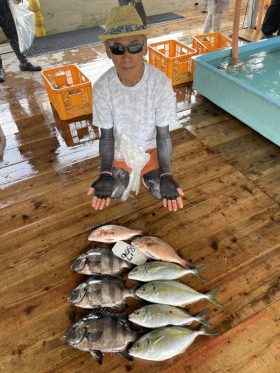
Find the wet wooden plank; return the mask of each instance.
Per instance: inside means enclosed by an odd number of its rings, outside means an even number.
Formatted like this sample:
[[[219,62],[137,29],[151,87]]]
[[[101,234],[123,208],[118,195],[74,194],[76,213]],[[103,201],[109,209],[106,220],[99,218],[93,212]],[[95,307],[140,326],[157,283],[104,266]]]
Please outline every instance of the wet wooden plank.
[[[18,344],[10,343],[8,339],[6,344],[0,352],[5,367],[16,369],[22,362],[23,356],[26,366],[37,365],[42,368],[47,368],[50,361],[57,361],[63,357],[68,356],[66,368],[64,358],[57,366],[62,365],[61,371],[71,368],[71,363],[75,367],[78,361],[88,361],[92,367],[95,363],[89,355],[82,352],[79,353],[79,359],[77,359],[76,351],[67,346],[62,347],[62,337],[66,329],[70,326],[73,319],[69,320],[71,313],[71,307],[66,305],[66,295],[71,287],[67,275],[61,271],[50,272],[45,282],[50,284],[51,289],[42,288],[44,282],[29,281],[30,286],[36,286],[34,290],[35,298],[33,302],[28,299],[17,302],[2,315],[9,321],[10,312],[14,312],[14,322],[22,322],[15,330],[9,330],[8,334],[11,340],[25,341]],[[278,277],[280,253],[279,246],[268,253],[264,253],[254,261],[254,265],[250,262],[246,263],[215,283],[220,289],[217,298],[224,304],[224,308],[218,310],[206,301],[202,301],[194,307],[189,307],[193,312],[206,307],[211,308],[210,321],[223,333],[229,330],[268,305],[279,299],[280,285]],[[190,352],[209,343],[206,337],[198,340],[190,347]],[[105,364],[101,371],[105,370],[113,359],[107,355],[105,359]],[[56,273],[61,276],[61,281],[55,280],[58,285],[52,285]],[[17,319],[18,309],[22,310],[21,318]],[[161,363],[161,368],[168,366],[171,362]],[[120,367],[126,362],[117,358]],[[204,290],[209,289],[210,284],[205,284]],[[153,363],[148,365],[150,370],[154,367]],[[139,362],[139,368],[145,364]],[[5,338],[6,331],[1,337]],[[136,364],[134,369],[138,369]],[[52,297],[56,300],[51,301]]]
[[[279,149],[246,126],[193,91],[191,85],[175,88],[179,121],[183,128],[172,133],[174,149],[174,172],[186,192],[184,209],[172,215],[168,212],[142,188],[139,196],[124,203],[114,202],[109,209],[97,213],[93,211],[85,193],[88,186],[98,173],[98,158],[93,158],[92,147],[74,146],[71,128],[80,123],[62,122],[51,108],[40,75],[35,74],[30,80],[14,74],[12,66],[0,94],[0,112],[7,143],[1,168],[3,183],[1,192],[0,229],[0,269],[2,276],[0,322],[0,370],[4,372],[85,372],[92,371],[122,373],[126,371],[141,372],[146,368],[150,372],[174,371],[213,372],[222,367],[234,372],[277,370],[279,363],[276,331],[279,326],[279,244],[280,240],[279,183]],[[94,226],[110,222],[146,229],[149,234],[161,237],[174,246],[180,254],[195,263],[205,263],[204,274],[208,281],[203,283],[192,276],[184,278],[183,282],[203,292],[219,286],[217,297],[224,305],[224,309],[218,309],[207,301],[199,302],[189,307],[191,313],[196,313],[206,307],[210,308],[210,320],[222,334],[215,338],[199,337],[185,354],[165,363],[129,362],[120,357],[106,354],[103,366],[99,367],[89,354],[81,352],[63,344],[63,336],[68,327],[87,311],[67,305],[66,298],[74,287],[85,277],[71,272],[69,267],[74,258],[89,247],[87,237]],[[61,64],[76,63],[94,79],[107,64],[102,44],[48,55],[41,65],[46,69]],[[199,11],[183,13],[187,20],[152,27],[152,36],[179,34],[179,39],[191,43],[192,34],[199,33],[206,16]],[[222,17],[222,32],[230,33],[233,4],[230,11]],[[128,311],[140,304],[131,299]],[[129,287],[135,283],[127,281]]]
[[[240,30],[239,37],[241,39],[243,39],[250,42],[254,42],[259,40],[262,39],[262,32],[260,31],[258,31],[253,28],[248,28],[246,29]]]
[[[237,124],[237,119],[229,119],[227,120],[222,120],[218,122],[213,123],[207,121],[207,126],[201,127],[200,123],[198,127],[195,124],[187,125],[187,128],[199,138],[202,140],[205,145],[215,150],[215,145],[221,146],[225,142],[227,142],[237,138],[239,138],[247,134],[252,133],[249,127],[245,125],[239,126]],[[213,126],[215,128],[215,132],[214,130]]]
[[[179,362],[172,365],[163,372],[191,372],[207,373],[214,372],[221,370],[227,372],[253,373],[260,370],[260,366],[264,367],[262,371],[273,372],[278,371],[280,362],[279,353],[279,335],[278,331],[280,326],[279,321],[279,313],[280,301],[278,300],[255,315],[241,323],[224,334],[216,338],[205,343],[203,347],[185,355]]]

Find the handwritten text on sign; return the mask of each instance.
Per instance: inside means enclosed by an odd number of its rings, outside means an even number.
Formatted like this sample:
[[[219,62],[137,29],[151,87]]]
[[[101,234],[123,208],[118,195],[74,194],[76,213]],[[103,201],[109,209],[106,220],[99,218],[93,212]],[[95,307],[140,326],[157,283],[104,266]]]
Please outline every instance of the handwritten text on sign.
[[[115,255],[120,258],[136,265],[139,265],[145,263],[147,259],[148,258],[137,249],[131,245],[126,243],[122,241],[118,241],[114,246],[112,250]]]

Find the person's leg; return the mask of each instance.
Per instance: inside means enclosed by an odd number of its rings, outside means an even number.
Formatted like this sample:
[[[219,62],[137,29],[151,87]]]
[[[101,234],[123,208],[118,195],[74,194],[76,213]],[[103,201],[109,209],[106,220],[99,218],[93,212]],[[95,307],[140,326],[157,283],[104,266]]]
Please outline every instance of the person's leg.
[[[280,0],[272,0],[271,3],[268,8],[263,21],[261,29],[263,33],[266,37],[272,36],[272,34],[278,31],[278,36],[279,34],[279,30],[280,10]]]
[[[143,184],[156,199],[162,199],[160,191],[160,170],[158,169],[156,169],[144,174],[142,178]]]
[[[127,4],[129,4],[131,0],[118,0],[119,6],[129,5]]]
[[[212,27],[213,13],[208,13],[208,15],[207,16],[204,24],[202,33],[205,34],[209,33],[211,31]]]
[[[12,16],[12,14],[8,5],[8,3],[6,7],[5,3],[1,6],[6,8],[5,10],[4,8],[5,14],[5,18],[2,19],[1,25],[3,32],[7,38],[12,48],[18,59],[21,64],[24,64],[28,62],[26,56],[21,52],[20,51],[18,41],[18,37],[16,28],[14,20]]]
[[[6,7],[6,2],[4,1],[1,6],[1,11],[5,11],[5,18],[1,18],[1,22],[0,24],[2,29],[10,44],[20,63],[19,67],[23,71],[40,71],[42,67],[32,65],[29,61],[28,63],[27,57],[21,52],[19,48],[18,37],[16,28],[14,20],[12,16],[12,14],[8,5],[8,3]]]
[[[115,167],[112,168],[112,172],[114,183],[113,191],[111,197],[111,198],[116,199],[120,199],[128,185],[129,181],[129,173],[125,170],[121,168]]]
[[[144,25],[146,26],[147,24],[147,19],[144,7],[142,1],[124,0],[118,0],[119,6],[122,6],[127,5],[131,2],[133,6],[134,6],[141,18]]]
[[[218,14],[214,14],[213,17],[212,26],[214,34],[215,33],[220,32],[221,20],[222,14],[220,13],[216,13]]]
[[[5,80],[5,73],[2,63],[2,59],[0,55],[0,82],[4,82]]]

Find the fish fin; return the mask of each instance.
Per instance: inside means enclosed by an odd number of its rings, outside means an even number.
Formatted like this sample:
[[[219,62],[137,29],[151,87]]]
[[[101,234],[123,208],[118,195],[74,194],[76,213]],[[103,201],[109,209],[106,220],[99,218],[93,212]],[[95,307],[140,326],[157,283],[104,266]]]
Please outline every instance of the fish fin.
[[[210,323],[209,323],[207,318],[204,318],[200,320],[200,323],[205,326],[210,327],[214,326]]]
[[[213,288],[215,289],[212,289],[204,295],[206,295],[206,296],[209,300],[210,301],[214,304],[219,307],[223,307],[223,305],[218,302],[215,297],[215,293],[220,289],[217,288]]]
[[[202,324],[206,326],[212,326],[208,321],[208,319],[206,317],[209,312],[209,310],[210,309],[206,308],[196,315],[195,316],[199,321]]]
[[[103,353],[101,351],[95,350],[89,350],[89,351],[93,358],[95,358],[99,365],[102,365],[103,359]]]
[[[127,321],[127,314],[123,312],[118,312],[109,307],[101,307],[93,310],[92,311],[90,314],[90,315],[94,314],[93,315],[101,317],[110,317],[115,318],[121,321]]]
[[[133,237],[137,236],[135,237],[142,237],[144,234],[145,233],[144,230],[137,230],[137,234]]]
[[[193,269],[193,275],[200,279],[201,280],[205,282],[208,280],[200,273],[200,271],[205,265],[206,264],[201,264],[196,266]]]
[[[197,318],[200,319],[206,318],[206,317],[209,312],[209,308],[207,308],[203,310],[194,316]]]
[[[94,309],[91,312],[91,314],[102,317],[103,316],[107,316],[110,312],[114,312],[110,309],[112,308],[106,307],[98,307]]]
[[[142,286],[143,286],[143,283],[142,283],[135,285],[135,286],[128,290],[132,291],[130,292],[130,296],[134,297],[136,299],[142,300],[142,301],[144,300],[140,297],[136,295],[136,291]]]
[[[98,341],[101,337],[103,333],[104,332],[100,331],[96,330],[96,331],[89,333],[87,333],[87,338],[90,343],[93,343]]]
[[[120,352],[117,353],[117,355],[121,356],[130,361],[133,361],[133,357],[130,355],[129,355],[127,350]]]
[[[111,280],[121,280],[115,276],[107,274],[94,274],[89,276],[89,281],[90,279],[95,280],[97,279],[98,280],[106,279],[104,278]]]
[[[221,334],[217,331],[213,330],[209,330],[209,329],[204,326],[206,325],[201,325],[201,326],[198,331],[202,334],[205,335],[209,335],[209,336],[214,335],[218,335]]]

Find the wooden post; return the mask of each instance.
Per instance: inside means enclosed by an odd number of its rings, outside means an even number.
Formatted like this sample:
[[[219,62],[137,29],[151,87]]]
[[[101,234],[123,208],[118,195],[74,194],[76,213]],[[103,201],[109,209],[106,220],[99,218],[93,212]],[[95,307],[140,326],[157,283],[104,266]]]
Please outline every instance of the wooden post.
[[[257,20],[256,31],[259,32],[261,28],[263,19],[263,15],[264,11],[265,2],[264,0],[260,0],[259,7],[258,17]]]
[[[238,62],[238,57],[239,55],[238,50],[239,30],[240,15],[241,5],[241,0],[236,0],[235,5],[233,23],[232,42],[232,52],[231,56],[234,64],[237,64]]]

